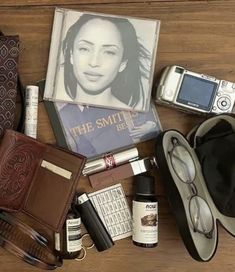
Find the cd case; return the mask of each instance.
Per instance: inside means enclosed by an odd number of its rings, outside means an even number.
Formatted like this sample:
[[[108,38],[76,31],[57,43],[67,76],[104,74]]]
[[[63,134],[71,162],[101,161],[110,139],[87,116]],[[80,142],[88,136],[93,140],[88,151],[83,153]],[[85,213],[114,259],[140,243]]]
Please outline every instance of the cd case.
[[[154,104],[151,102],[150,110],[146,113],[140,112],[134,112],[85,106],[68,103],[64,103],[48,101],[44,101],[58,145],[83,155],[90,159],[96,158],[108,153],[125,149],[141,142],[155,138],[162,130],[162,127]],[[40,92],[43,92],[43,86],[45,81],[41,81],[38,83]]]
[[[149,111],[157,48],[161,21],[157,20],[119,16],[107,14],[84,12],[60,8],[56,8],[55,11],[53,27],[51,37],[51,41],[44,99],[55,102],[62,102],[106,108],[140,111],[145,112]]]

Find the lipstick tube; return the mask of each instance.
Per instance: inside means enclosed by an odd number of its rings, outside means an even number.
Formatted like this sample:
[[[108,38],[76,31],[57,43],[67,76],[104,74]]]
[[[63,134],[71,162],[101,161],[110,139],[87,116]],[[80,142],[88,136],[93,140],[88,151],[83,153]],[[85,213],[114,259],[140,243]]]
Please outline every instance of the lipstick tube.
[[[83,174],[84,175],[88,175],[92,174],[108,169],[110,169],[122,164],[134,159],[138,158],[138,149],[135,147],[117,153],[104,155],[102,158],[91,161],[86,163],[84,168],[82,172]]]

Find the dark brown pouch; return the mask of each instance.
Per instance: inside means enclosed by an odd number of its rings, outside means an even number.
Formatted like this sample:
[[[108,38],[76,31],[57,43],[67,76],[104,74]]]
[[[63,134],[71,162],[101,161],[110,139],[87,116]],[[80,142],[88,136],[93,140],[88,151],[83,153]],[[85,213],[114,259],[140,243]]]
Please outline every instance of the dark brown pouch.
[[[9,129],[13,128],[15,116],[16,106],[17,87],[18,75],[18,67],[19,45],[19,38],[17,35],[13,36],[3,36],[0,32],[0,137],[2,137],[4,133],[5,129]]]
[[[86,160],[84,156],[80,155],[45,144],[23,134],[10,130],[6,130],[0,146],[0,178],[0,209],[8,211],[20,211],[32,217],[41,224],[54,231],[60,231],[64,222],[67,213],[75,193],[76,187]]]

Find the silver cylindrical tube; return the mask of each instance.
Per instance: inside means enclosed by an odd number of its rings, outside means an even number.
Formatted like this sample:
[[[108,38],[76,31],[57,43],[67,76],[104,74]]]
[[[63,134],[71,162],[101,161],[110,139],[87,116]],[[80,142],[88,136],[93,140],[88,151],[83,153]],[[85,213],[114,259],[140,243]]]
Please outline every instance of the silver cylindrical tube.
[[[84,174],[82,175],[88,175],[102,171],[106,169],[110,169],[116,166],[137,158],[138,158],[138,148],[134,147],[123,151],[112,154],[107,154],[102,157],[102,158],[91,161],[86,163],[82,173]]]

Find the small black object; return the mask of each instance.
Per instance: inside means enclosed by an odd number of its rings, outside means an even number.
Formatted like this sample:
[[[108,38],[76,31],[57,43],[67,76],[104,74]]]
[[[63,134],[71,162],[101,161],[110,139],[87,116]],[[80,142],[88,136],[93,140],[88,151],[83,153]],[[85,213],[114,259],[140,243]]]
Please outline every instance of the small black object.
[[[114,243],[109,233],[105,227],[98,214],[92,203],[86,193],[84,193],[77,196],[77,200],[78,204],[77,203],[76,207],[81,216],[82,221],[86,228],[96,247],[98,251],[103,251],[113,246],[115,244]]]

